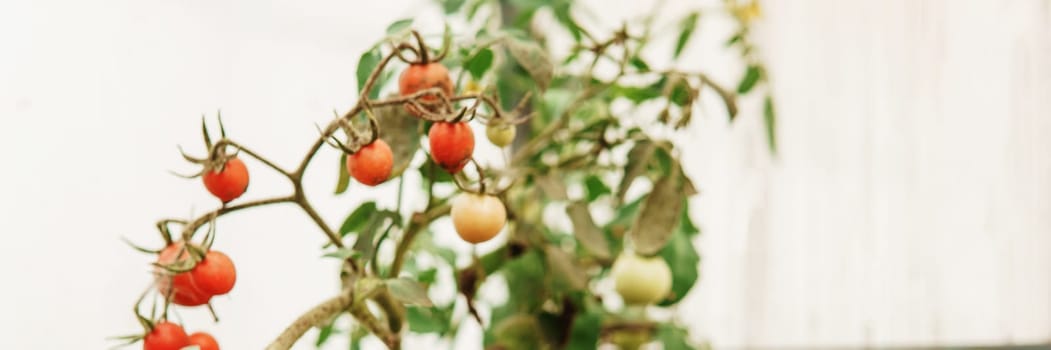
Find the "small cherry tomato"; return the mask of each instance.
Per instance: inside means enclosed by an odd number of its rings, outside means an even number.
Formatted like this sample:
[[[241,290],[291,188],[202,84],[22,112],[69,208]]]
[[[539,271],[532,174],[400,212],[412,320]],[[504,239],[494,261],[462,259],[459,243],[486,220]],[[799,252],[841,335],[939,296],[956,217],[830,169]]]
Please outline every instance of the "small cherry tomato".
[[[655,303],[667,296],[670,291],[672,280],[671,271],[664,259],[659,256],[651,257],[645,257],[639,256],[632,252],[625,252],[614,262],[612,273],[615,283],[615,289],[622,297],[625,303],[631,305],[642,305]]]
[[[212,194],[218,198],[224,203],[229,202],[239,197],[246,191],[249,184],[249,176],[248,171],[244,163],[240,160],[236,158],[230,158],[226,162],[221,172],[214,170],[208,171],[202,176],[205,187]]]
[[[471,193],[462,193],[453,200],[450,214],[455,228],[460,237],[466,241],[475,244],[490,240],[498,234],[506,223],[506,210],[502,202],[494,196]]]
[[[514,125],[494,122],[487,125],[486,132],[487,137],[491,143],[499,147],[505,147],[509,145],[513,142],[516,135],[516,129]]]
[[[231,259],[225,254],[215,250],[211,250],[205,254],[205,257],[189,272],[194,284],[199,291],[211,295],[222,295],[227,293],[234,288],[236,280],[236,269]]]
[[[189,338],[182,327],[173,323],[163,321],[154,325],[152,330],[143,338],[143,350],[179,350],[187,346],[191,345]]]
[[[167,297],[170,295],[172,303],[184,306],[196,306],[203,305],[208,303],[212,295],[202,291],[196,286],[191,276],[190,272],[183,272],[175,274],[157,266],[154,271],[157,288],[161,295]],[[189,252],[183,250],[183,242],[172,244],[162,250],[158,257],[157,263],[161,265],[170,265],[179,261],[187,261],[190,257]],[[181,250],[182,254],[176,257]]]
[[[429,139],[431,156],[435,163],[447,171],[454,174],[460,171],[466,164],[473,153],[475,143],[473,132],[470,127],[466,122],[449,123],[445,122],[438,122],[433,124],[429,132]]]
[[[388,144],[381,139],[376,139],[374,142],[362,147],[355,153],[347,157],[346,165],[349,173],[358,181],[369,186],[375,186],[384,182],[390,177],[393,165],[393,156],[392,151]]]
[[[403,71],[399,77],[399,92],[401,96],[405,96],[410,95],[419,91],[438,87],[447,97],[452,96],[453,90],[453,85],[447,68],[439,62],[432,62],[427,64],[412,64]],[[431,102],[437,101],[437,96],[431,95],[422,96],[422,101]],[[414,107],[406,104],[406,108],[412,113],[418,116],[422,114]]]
[[[199,346],[200,350],[218,350],[220,349],[218,344],[214,337],[207,333],[203,332],[197,332],[189,335],[189,345],[195,345]]]

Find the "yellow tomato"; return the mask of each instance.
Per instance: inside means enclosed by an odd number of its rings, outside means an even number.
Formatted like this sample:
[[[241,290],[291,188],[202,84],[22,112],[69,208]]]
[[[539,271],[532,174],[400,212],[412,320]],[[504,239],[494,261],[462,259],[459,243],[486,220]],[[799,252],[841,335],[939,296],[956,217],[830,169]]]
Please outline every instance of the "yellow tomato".
[[[487,195],[471,193],[462,193],[453,200],[450,213],[455,228],[460,237],[466,241],[475,244],[487,241],[496,236],[504,226],[506,222],[506,211],[502,202],[496,197]]]

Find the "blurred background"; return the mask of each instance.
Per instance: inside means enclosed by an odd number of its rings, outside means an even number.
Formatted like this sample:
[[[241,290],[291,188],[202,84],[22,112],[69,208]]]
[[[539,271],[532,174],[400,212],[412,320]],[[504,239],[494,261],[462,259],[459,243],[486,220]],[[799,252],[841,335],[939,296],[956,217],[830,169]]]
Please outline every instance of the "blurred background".
[[[919,346],[983,346],[1051,343],[1051,137],[1051,21],[1051,0],[882,1],[765,0],[753,34],[770,74],[779,111],[777,155],[768,153],[759,110],[744,109],[733,126],[719,113],[705,113],[686,133],[684,164],[702,192],[690,208],[703,233],[695,243],[701,250],[701,280],[681,306],[681,320],[690,326],[692,339],[720,348],[815,348]],[[437,33],[443,24],[436,4],[423,0],[347,1],[53,0],[7,0],[0,3],[0,155],[5,162],[0,189],[0,272],[0,347],[15,349],[103,349],[113,344],[104,337],[134,332],[138,326],[128,310],[149,279],[146,256],[132,252],[118,238],[144,243],[156,241],[153,224],[157,218],[206,212],[215,204],[198,183],[177,178],[166,171],[190,172],[174,145],[200,153],[198,118],[222,109],[228,132],[282,164],[295,163],[334,109],[344,111],[353,103],[355,66],[359,55],[396,19],[414,17],[420,29]],[[336,290],[335,265],[318,257],[323,238],[302,214],[289,207],[273,207],[224,218],[224,229],[235,232],[216,243],[239,261],[239,292],[216,305],[223,321],[206,329],[222,337],[226,349],[259,349],[290,320]],[[701,19],[698,40],[678,62],[687,69],[708,71],[717,82],[736,83],[744,67],[720,46],[731,33],[727,19]],[[365,198],[388,198],[393,186],[333,197],[337,163],[330,149],[312,168],[307,191],[328,222],[336,222]],[[651,9],[658,1],[582,1],[595,13],[588,25],[615,29],[623,18]],[[281,178],[256,171],[252,188],[284,191]],[[711,1],[667,0],[662,11],[677,15]],[[449,345],[457,349],[479,349],[476,325]],[[184,319],[208,320],[206,311],[181,313]],[[406,348],[429,346],[435,339],[415,338]]]

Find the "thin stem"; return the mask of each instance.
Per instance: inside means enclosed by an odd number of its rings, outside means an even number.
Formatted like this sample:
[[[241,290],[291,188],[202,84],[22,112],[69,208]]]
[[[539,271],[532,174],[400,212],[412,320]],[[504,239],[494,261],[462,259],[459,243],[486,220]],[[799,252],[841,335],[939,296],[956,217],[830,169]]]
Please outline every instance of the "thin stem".
[[[283,196],[263,199],[230,206],[225,206],[207,213],[188,223],[183,230],[183,236],[188,234],[192,236],[199,227],[210,221],[215,216],[219,216],[244,209],[272,204],[291,202],[295,201],[295,197],[291,196]]]
[[[217,149],[227,145],[231,146],[257,160],[274,170],[283,175],[287,178],[292,179],[292,174],[279,166],[275,163],[244,146],[229,139],[222,139],[215,144]]]
[[[426,64],[430,63],[428,49],[421,35],[416,30],[412,30],[411,33],[415,38],[419,46],[420,60],[422,64]]]
[[[434,220],[448,214],[451,208],[447,203],[430,208],[426,212],[416,214],[412,219],[401,240],[396,247],[395,257],[390,269],[389,276],[393,278],[397,277],[404,263],[404,259],[407,252],[416,236]]]
[[[299,190],[300,194],[296,199],[296,203],[300,206],[325,234],[329,239],[332,244],[338,248],[343,248],[344,245],[338,234],[327,225],[317,212],[301,193]]]
[[[338,295],[319,304],[300,316],[290,325],[270,344],[265,348],[268,350],[289,350],[302,335],[311,328],[329,320],[336,315],[349,308],[353,302],[353,295],[352,290],[348,289],[343,291]]]

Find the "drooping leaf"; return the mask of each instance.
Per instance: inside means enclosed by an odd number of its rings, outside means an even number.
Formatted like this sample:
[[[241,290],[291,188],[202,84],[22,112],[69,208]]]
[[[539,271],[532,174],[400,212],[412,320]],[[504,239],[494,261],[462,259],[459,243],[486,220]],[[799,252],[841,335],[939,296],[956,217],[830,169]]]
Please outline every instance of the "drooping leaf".
[[[740,82],[738,86],[737,90],[739,94],[744,94],[749,92],[754,87],[761,77],[761,68],[755,65],[750,65],[747,69],[744,76]]]
[[[350,175],[346,165],[347,158],[347,154],[342,151],[339,160],[339,175],[336,188],[334,192],[336,194],[342,194],[348,189],[350,181]]]
[[[405,19],[401,19],[394,22],[386,28],[386,34],[391,35],[399,34],[404,31],[408,29],[413,23],[413,18],[407,18]]]
[[[776,126],[776,117],[774,104],[771,96],[767,95],[764,100],[764,123],[766,131],[768,144],[771,153],[776,154],[777,149]]]
[[[643,175],[650,161],[653,157],[656,150],[656,145],[652,142],[648,140],[639,140],[629,152],[627,158],[627,163],[625,167],[624,175],[619,186],[616,194],[618,203],[623,202],[625,196],[631,185],[637,177]]]
[[[420,146],[419,120],[410,115],[408,111],[400,105],[379,108],[375,109],[377,119],[380,130],[380,136],[391,148],[394,162],[390,177],[392,179],[402,174],[407,169]]]
[[[658,341],[662,344],[664,350],[694,350],[695,348],[688,343],[688,334],[686,330],[676,325],[668,323],[662,323],[657,326],[656,337]]]
[[[510,54],[520,66],[524,68],[530,75],[541,91],[546,90],[550,83],[553,77],[554,69],[552,61],[546,50],[545,50],[535,43],[515,39],[508,37],[504,41]]]
[[[360,254],[363,260],[368,260],[372,258],[375,250],[375,238],[381,233],[380,231],[391,225],[400,221],[400,215],[396,212],[388,210],[380,210],[374,212],[368,219],[368,223],[360,230],[354,245],[353,249]]]
[[[573,258],[560,248],[550,245],[545,245],[544,248],[546,265],[552,273],[555,280],[558,285],[572,291],[583,290],[587,284],[587,276],[580,266],[573,261]]]
[[[427,295],[427,291],[425,287],[417,281],[407,278],[397,278],[385,280],[385,285],[395,299],[407,305],[430,307],[434,305]]]
[[[671,238],[681,219],[681,210],[685,197],[681,175],[677,162],[673,164],[674,170],[669,172],[655,183],[653,189],[643,203],[642,209],[631,230],[631,236],[636,252],[642,255],[651,256],[657,253]]]
[[[376,211],[377,208],[375,202],[366,202],[357,207],[351,214],[347,216],[340,228],[339,232],[342,237],[351,232],[357,232],[361,230]]]
[[[488,69],[490,68],[493,62],[494,55],[492,50],[488,48],[483,48],[469,58],[464,62],[464,67],[471,75],[474,80],[480,80]]]
[[[449,331],[451,326],[450,321],[452,317],[451,313],[446,309],[438,307],[423,307],[413,306],[406,308],[406,317],[409,324],[410,331],[417,333],[436,333],[442,335]]]
[[[680,225],[679,229],[675,232],[670,241],[658,254],[666,261],[672,272],[672,286],[670,295],[658,305],[665,306],[677,303],[687,294],[697,281],[699,273],[698,266],[700,258],[690,238],[690,234]]]
[[[673,58],[678,58],[696,30],[696,26],[699,18],[699,12],[693,12],[686,16],[680,23],[680,31],[673,54]]]
[[[598,176],[590,175],[585,180],[586,197],[588,202],[592,202],[603,195],[612,194],[611,190]]]
[[[590,253],[596,257],[604,260],[610,258],[610,253],[608,241],[600,229],[596,226],[586,204],[582,202],[573,202],[565,208],[572,222],[575,236],[582,246]]]

